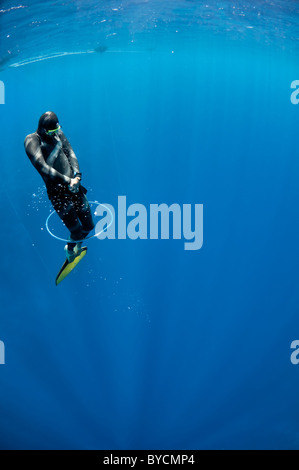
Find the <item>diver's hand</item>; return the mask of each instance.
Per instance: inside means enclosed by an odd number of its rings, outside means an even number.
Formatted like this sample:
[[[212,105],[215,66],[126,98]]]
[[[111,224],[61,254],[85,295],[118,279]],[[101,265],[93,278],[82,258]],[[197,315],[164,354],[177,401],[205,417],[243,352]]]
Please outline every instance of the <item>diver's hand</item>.
[[[79,191],[80,178],[78,177],[74,177],[76,178],[72,178],[70,183],[68,187],[71,192],[76,193]]]
[[[57,136],[55,136],[56,143],[55,148],[58,152],[62,147],[62,143],[59,137]]]
[[[49,166],[53,166],[54,163],[59,154],[62,147],[62,143],[58,136],[54,136],[53,141],[52,139],[52,144],[55,145],[52,151],[48,157],[47,159],[47,163]]]

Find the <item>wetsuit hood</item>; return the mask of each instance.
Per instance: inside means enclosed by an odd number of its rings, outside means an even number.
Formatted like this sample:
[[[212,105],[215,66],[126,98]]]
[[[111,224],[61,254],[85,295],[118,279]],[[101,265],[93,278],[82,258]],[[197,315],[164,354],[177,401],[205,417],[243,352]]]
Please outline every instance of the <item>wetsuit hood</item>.
[[[50,130],[53,130],[59,127],[59,121],[57,115],[53,112],[50,111],[46,112],[40,117],[38,125],[37,133],[43,138],[47,136],[46,132]]]

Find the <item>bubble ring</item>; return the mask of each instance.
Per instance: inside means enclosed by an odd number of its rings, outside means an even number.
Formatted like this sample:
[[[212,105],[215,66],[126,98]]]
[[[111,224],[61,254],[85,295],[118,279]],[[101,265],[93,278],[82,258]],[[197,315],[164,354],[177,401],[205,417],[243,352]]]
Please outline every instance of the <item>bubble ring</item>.
[[[100,205],[106,209],[110,214],[111,216],[111,220],[109,224],[108,224],[106,228],[96,233],[81,240],[74,240],[74,242],[82,242],[86,240],[91,239],[98,236],[110,227],[113,222],[113,216],[112,212],[108,207],[103,204],[98,202],[99,201],[88,201],[90,205],[91,204],[95,204]],[[49,221],[52,216],[57,211],[53,210],[49,215],[46,220],[46,221],[45,225],[48,232],[52,237],[60,241],[69,242],[70,242],[70,239],[65,239],[57,236],[50,231],[49,226]]]

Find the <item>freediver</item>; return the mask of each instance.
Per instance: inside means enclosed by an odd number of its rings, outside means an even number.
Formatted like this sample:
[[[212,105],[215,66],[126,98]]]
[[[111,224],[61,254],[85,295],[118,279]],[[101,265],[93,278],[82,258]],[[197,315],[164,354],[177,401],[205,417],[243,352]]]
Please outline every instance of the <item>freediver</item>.
[[[64,248],[68,262],[71,263],[81,252],[82,241],[94,227],[93,219],[90,207],[86,195],[87,190],[81,185],[81,181],[82,175],[80,171],[77,158],[59,123],[57,115],[53,112],[47,111],[40,117],[37,130],[34,133],[27,135],[24,142],[25,150],[31,162],[40,174],[45,182],[48,196],[55,210],[63,222],[70,232],[70,237],[67,244]]]

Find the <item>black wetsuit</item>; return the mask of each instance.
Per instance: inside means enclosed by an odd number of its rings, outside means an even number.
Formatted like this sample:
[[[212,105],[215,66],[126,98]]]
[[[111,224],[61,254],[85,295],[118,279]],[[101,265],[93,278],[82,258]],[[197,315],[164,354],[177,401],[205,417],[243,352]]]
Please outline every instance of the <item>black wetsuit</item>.
[[[63,222],[70,232],[72,241],[83,240],[94,227],[94,224],[89,204],[86,195],[86,189],[80,184],[78,193],[71,192],[68,187],[73,177],[78,176],[81,178],[78,161],[74,152],[69,142],[61,130],[55,137],[41,136],[36,132],[27,136],[24,143],[26,152],[30,160],[42,177],[46,185],[48,196],[54,208]],[[76,245],[70,241],[67,248],[71,249]],[[61,148],[55,152],[56,145],[59,140]]]

